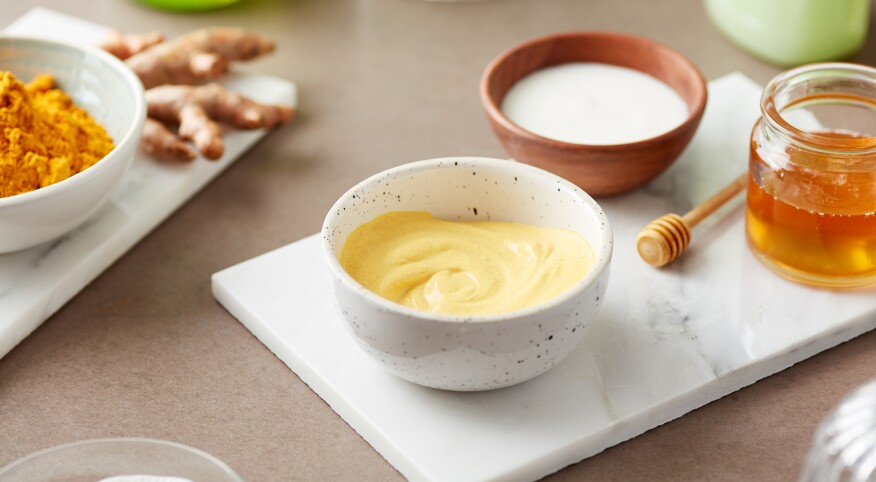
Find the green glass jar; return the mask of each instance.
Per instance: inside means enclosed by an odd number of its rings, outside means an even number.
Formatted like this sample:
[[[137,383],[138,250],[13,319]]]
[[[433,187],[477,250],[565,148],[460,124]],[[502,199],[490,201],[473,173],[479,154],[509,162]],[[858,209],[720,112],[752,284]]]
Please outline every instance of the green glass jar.
[[[740,48],[761,59],[780,66],[789,67],[808,63],[843,59],[851,56],[862,47],[866,37],[869,23],[870,0],[705,0],[704,4],[710,19],[726,37]]]

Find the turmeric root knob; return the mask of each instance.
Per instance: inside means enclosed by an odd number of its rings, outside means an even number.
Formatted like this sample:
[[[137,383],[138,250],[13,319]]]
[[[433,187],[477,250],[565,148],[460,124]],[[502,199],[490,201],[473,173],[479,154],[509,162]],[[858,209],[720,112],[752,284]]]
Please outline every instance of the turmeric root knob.
[[[201,86],[169,85],[152,88],[145,92],[149,117],[160,122],[179,124],[179,137],[193,142],[199,151],[208,159],[218,159],[224,151],[221,129],[217,122],[224,122],[243,129],[270,128],[286,122],[293,116],[293,109],[283,106],[260,104],[231,91],[217,84],[209,84]],[[144,130],[143,141],[143,149],[160,158],[172,160],[190,160],[192,156],[180,149],[178,145],[167,139],[168,134],[173,136],[166,128],[164,133],[154,126],[148,133]]]
[[[197,87],[175,86],[169,86],[153,89],[153,95],[158,97],[162,91],[169,97],[178,96],[199,105],[206,110],[210,118],[244,129],[271,128],[286,122],[292,117],[293,112],[290,107],[260,104],[229,90],[218,84],[212,83]]]
[[[128,58],[125,62],[140,78],[146,88],[167,84],[196,84],[215,79],[226,73],[230,61],[249,60],[274,51],[275,44],[271,40],[239,28],[221,27],[212,27],[191,32],[176,39],[152,46]]]
[[[99,47],[122,60],[124,60],[132,56],[164,41],[164,36],[159,32],[152,32],[144,34],[125,34],[119,31],[112,31],[107,40]]]
[[[147,118],[145,122],[142,134],[141,146],[146,153],[165,160],[182,161],[191,161],[197,156],[196,151],[172,132],[162,123],[152,118]]]

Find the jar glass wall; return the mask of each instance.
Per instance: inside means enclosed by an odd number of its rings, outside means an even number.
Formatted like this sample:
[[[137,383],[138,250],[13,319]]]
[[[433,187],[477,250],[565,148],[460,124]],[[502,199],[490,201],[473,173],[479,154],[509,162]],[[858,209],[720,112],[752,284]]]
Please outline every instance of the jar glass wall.
[[[876,69],[855,64],[828,63],[809,65],[780,74],[767,85],[761,103],[762,116],[752,131],[746,228],[749,244],[756,257],[775,272],[794,281],[823,287],[854,287],[876,283]]]

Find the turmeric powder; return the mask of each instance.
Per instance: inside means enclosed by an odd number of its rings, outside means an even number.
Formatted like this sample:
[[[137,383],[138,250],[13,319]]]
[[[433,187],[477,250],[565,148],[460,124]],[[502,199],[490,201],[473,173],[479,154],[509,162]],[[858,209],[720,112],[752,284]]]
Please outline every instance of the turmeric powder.
[[[87,112],[77,107],[69,96],[55,86],[54,79],[48,75],[37,76],[33,81],[25,85],[8,71],[0,71],[0,198],[32,191],[63,180],[88,168],[101,159],[114,148],[113,141],[102,126],[89,116]]]

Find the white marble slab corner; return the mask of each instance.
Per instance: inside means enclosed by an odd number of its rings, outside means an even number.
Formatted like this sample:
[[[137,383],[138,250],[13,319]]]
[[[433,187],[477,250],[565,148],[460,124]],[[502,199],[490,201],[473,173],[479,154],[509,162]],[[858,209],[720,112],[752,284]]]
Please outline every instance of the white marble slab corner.
[[[323,261],[318,234],[213,275],[213,295],[405,476],[413,480],[443,481],[532,480],[558,470],[644,432],[868,330],[876,327],[876,289],[842,293],[812,289],[788,283],[767,271],[750,254],[745,245],[741,198],[695,229],[693,245],[681,260],[668,269],[654,270],[639,259],[634,250],[635,235],[648,221],[667,212],[683,212],[747,169],[749,131],[758,115],[759,86],[738,73],[710,82],[710,99],[703,122],[691,146],[673,168],[646,188],[630,195],[600,201],[614,226],[616,244],[611,278],[604,306],[582,346],[556,368],[524,384],[493,392],[455,393],[422,388],[388,374],[357,348],[334,309],[328,270]]]
[[[226,153],[215,163],[200,158],[190,164],[180,165],[162,164],[140,152],[111,201],[86,223],[64,237],[22,252],[0,255],[0,358],[8,352],[98,275],[265,135],[266,131],[237,131],[228,129],[225,133]],[[109,28],[42,8],[35,8],[3,30],[3,34],[47,37],[55,40],[93,44],[100,43]],[[233,75],[223,81],[229,88],[261,101],[296,106],[297,94],[295,85],[285,80],[266,76]]]

